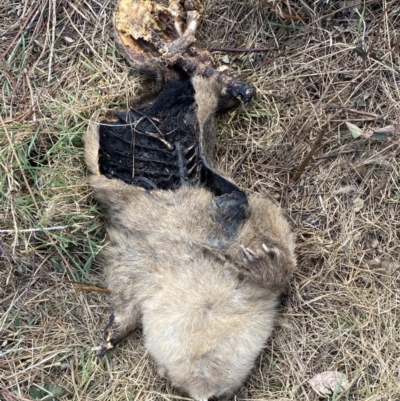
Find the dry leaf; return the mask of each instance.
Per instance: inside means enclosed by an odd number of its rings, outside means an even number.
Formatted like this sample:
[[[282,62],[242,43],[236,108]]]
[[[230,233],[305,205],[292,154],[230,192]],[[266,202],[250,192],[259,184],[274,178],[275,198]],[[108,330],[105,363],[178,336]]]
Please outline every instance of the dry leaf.
[[[374,132],[371,130],[365,131],[358,127],[356,125],[349,122],[346,122],[346,124],[350,132],[355,139],[361,136],[362,136],[365,138],[370,138],[373,134]]]
[[[384,127],[383,128],[375,129],[373,135],[375,139],[385,139],[389,136],[387,135],[396,132],[396,127],[392,125]]]
[[[364,201],[360,198],[355,198],[353,201],[353,210],[356,212],[360,211],[363,207],[364,205]]]
[[[374,132],[377,133],[394,133],[396,131],[396,127],[393,125],[389,125],[391,126],[386,126],[382,128],[377,129],[376,128]]]
[[[388,136],[388,134],[383,132],[374,132],[373,136],[374,136],[375,139],[383,140],[387,138]]]
[[[309,382],[314,391],[320,395],[330,395],[333,393],[339,394],[337,393],[347,390],[349,387],[349,382],[347,378],[343,373],[335,371],[327,371],[316,375],[308,381]]]
[[[346,122],[346,126],[347,126],[350,132],[355,139],[362,135],[362,130],[360,128],[353,124],[348,122]]]

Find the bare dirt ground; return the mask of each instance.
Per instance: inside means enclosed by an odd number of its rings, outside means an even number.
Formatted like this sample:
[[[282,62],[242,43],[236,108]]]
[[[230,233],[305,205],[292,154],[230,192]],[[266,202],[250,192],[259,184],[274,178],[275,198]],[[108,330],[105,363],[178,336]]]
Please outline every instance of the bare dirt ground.
[[[284,207],[297,235],[298,268],[277,327],[236,400],[328,400],[400,401],[400,238],[400,185],[399,180],[400,138],[400,1],[378,0],[316,1],[312,0],[260,1],[207,0],[198,42],[211,51],[217,64],[228,63],[257,88],[257,97],[251,104],[219,118],[217,154],[221,164],[243,188],[271,195]],[[97,359],[92,349],[101,342],[102,330],[108,318],[107,293],[84,290],[73,282],[95,287],[101,286],[101,269],[95,257],[105,244],[104,219],[86,184],[82,137],[92,113],[102,107],[123,107],[147,87],[144,79],[133,73],[117,51],[110,31],[114,0],[42,0],[30,1],[2,0],[0,12],[0,400],[182,400],[165,380],[158,377],[138,331],[103,359]],[[345,373],[350,382],[349,390],[323,398],[317,395],[307,380],[328,369]],[[346,123],[356,125],[350,131]]]

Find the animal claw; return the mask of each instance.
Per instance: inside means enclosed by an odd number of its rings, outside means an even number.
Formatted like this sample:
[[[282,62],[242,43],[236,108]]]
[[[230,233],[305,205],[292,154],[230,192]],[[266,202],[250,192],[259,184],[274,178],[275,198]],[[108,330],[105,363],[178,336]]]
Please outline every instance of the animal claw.
[[[242,244],[240,247],[240,253],[242,258],[245,262],[249,262],[253,261],[256,256],[256,253],[250,249],[245,247]]]
[[[262,244],[262,247],[264,250],[271,258],[276,256],[278,252],[278,250],[275,246],[271,245]]]

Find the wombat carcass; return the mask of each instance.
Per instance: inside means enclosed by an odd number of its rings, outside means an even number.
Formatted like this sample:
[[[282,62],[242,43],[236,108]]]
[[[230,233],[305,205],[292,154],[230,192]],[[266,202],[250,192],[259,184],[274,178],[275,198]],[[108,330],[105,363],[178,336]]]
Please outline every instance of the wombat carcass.
[[[130,109],[105,113],[89,126],[86,136],[86,162],[90,174],[89,181],[95,197],[104,208],[108,216],[108,243],[102,254],[106,285],[110,293],[112,313],[104,334],[105,340],[98,355],[103,355],[138,327],[142,328],[146,346],[157,364],[159,374],[170,379],[173,385],[198,401],[231,397],[246,379],[273,329],[280,295],[285,288],[296,265],[293,234],[281,210],[271,200],[256,194],[248,195],[220,172],[212,156],[212,146],[215,137],[214,114],[236,105],[236,96],[229,87],[233,81],[221,79],[212,74],[202,74],[197,70],[190,73],[174,62],[164,68],[162,88],[149,99]]]

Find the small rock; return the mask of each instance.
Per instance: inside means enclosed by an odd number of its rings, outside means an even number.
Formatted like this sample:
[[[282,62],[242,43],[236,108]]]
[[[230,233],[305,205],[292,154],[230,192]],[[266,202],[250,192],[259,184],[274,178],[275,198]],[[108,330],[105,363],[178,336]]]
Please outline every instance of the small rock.
[[[230,62],[229,57],[228,55],[224,55],[221,59],[222,62],[226,64],[229,64]]]

